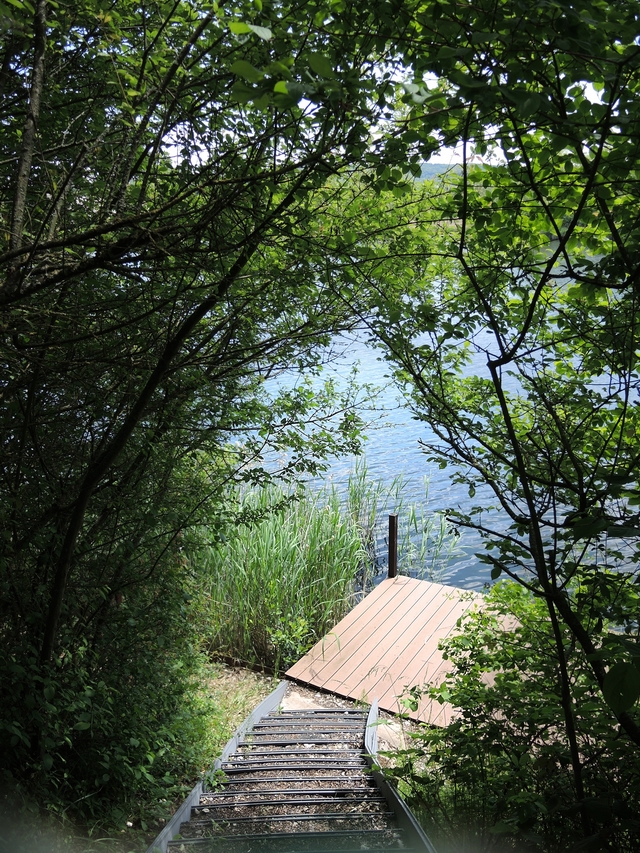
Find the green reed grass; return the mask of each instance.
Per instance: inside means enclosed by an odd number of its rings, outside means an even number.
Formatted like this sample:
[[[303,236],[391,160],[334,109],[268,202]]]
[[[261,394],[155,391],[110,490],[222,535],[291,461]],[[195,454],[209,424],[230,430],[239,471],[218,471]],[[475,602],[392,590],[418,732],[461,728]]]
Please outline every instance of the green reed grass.
[[[316,492],[307,485],[294,494],[275,486],[251,490],[235,497],[238,518],[246,520],[226,533],[226,539],[206,546],[198,559],[205,581],[203,592],[206,612],[204,629],[211,653],[277,671],[286,669],[326,634],[373,584],[373,576],[385,560],[387,544],[384,539],[385,512],[400,513],[399,564],[403,572],[436,580],[437,568],[447,557],[454,541],[440,517],[408,505],[403,499],[404,482],[398,477],[390,486],[369,479],[365,463],[357,465],[342,496],[328,486]]]
[[[314,495],[307,491],[295,500],[286,500],[290,496],[275,486],[245,493],[240,507],[250,515],[265,517],[254,524],[240,524],[225,541],[208,547],[204,555],[209,606],[208,632],[211,650],[216,653],[277,670],[289,666],[329,630],[351,608],[357,574],[365,569],[368,559],[357,529],[342,511],[335,491]],[[270,512],[270,507],[279,505],[279,509]]]
[[[398,573],[440,583],[447,563],[456,555],[459,535],[446,520],[443,512],[429,512],[429,481],[425,479],[423,500],[418,504],[408,502],[406,495],[407,483],[400,474],[390,483],[370,479],[365,460],[357,460],[347,486],[344,509],[358,529],[374,570],[369,572],[369,578],[376,572],[386,570],[388,550],[388,513],[398,513]]]

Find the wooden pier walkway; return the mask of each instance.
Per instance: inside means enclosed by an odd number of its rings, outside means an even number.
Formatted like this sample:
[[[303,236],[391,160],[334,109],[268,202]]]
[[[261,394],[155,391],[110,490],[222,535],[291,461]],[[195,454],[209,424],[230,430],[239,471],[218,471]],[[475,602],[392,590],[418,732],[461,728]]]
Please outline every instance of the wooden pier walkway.
[[[398,703],[402,694],[412,686],[437,685],[442,681],[447,665],[438,649],[438,643],[453,631],[459,618],[470,608],[484,600],[481,594],[405,577],[386,578],[300,660],[286,672],[286,677],[305,685],[368,704],[377,698],[379,708],[392,713],[404,712],[416,720],[443,726],[451,720],[451,707],[422,698],[416,711],[410,711]]]

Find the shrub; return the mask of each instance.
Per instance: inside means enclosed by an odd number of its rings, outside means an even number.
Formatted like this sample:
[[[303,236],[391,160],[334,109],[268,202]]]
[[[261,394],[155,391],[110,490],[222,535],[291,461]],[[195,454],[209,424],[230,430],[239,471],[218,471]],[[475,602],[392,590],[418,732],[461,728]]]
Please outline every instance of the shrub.
[[[450,702],[459,711],[454,721],[444,728],[420,727],[410,748],[396,754],[393,775],[400,780],[413,805],[420,811],[439,851],[466,849],[466,843],[475,851],[502,849],[561,851],[571,850],[580,838],[583,850],[637,851],[640,826],[640,765],[636,749],[617,728],[611,711],[602,700],[586,660],[566,632],[565,652],[571,679],[571,690],[585,796],[581,804],[577,795],[561,703],[555,646],[545,603],[514,582],[496,584],[487,597],[485,607],[465,615],[457,635],[443,642],[444,656],[450,660],[453,668],[442,684],[427,689],[433,699]]]

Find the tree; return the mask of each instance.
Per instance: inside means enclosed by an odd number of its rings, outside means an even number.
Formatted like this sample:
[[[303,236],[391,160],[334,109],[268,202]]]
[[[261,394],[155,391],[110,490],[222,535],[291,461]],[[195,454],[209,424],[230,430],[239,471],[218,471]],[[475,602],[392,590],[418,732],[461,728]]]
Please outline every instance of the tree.
[[[228,11],[212,3],[55,3],[13,1],[0,20],[5,33],[1,70],[2,284],[0,517],[4,540],[1,564],[2,728],[12,747],[2,758],[11,785],[21,780],[89,808],[137,785],[166,744],[156,740],[179,709],[185,660],[192,656],[187,602],[198,582],[183,547],[183,532],[222,504],[229,480],[266,478],[257,458],[263,447],[293,447],[289,473],[313,470],[330,450],[353,446],[358,430],[353,415],[330,394],[304,439],[301,424],[321,403],[302,388],[270,401],[263,391],[263,376],[289,365],[313,370],[330,335],[352,324],[350,309],[321,283],[316,270],[325,264],[323,246],[309,225],[333,192],[316,193],[331,175],[362,158],[372,122],[386,111],[385,94],[391,71],[379,72],[374,62],[383,59],[377,39],[359,27],[355,11],[330,4],[245,4]],[[339,417],[338,430],[326,428],[332,405]],[[240,448],[237,438],[252,435]]]
[[[545,602],[556,643],[556,666],[578,802],[584,803],[583,764],[575,729],[575,702],[563,631],[565,627],[578,645],[623,734],[635,748],[640,745],[640,733],[634,708],[640,694],[638,630],[635,612],[623,606],[624,590],[638,579],[638,353],[638,193],[640,90],[637,4],[552,3],[534,6],[507,1],[464,5],[434,2],[404,7],[404,58],[411,70],[405,83],[404,139],[420,148],[433,137],[462,146],[462,165],[448,176],[439,195],[425,192],[424,207],[404,236],[406,269],[399,273],[383,260],[384,246],[378,245],[374,264],[360,252],[342,281],[369,285],[379,312],[370,327],[406,387],[415,413],[437,436],[424,442],[426,452],[482,498],[471,513],[450,512],[459,524],[475,528],[485,537],[492,578],[508,574]],[[464,375],[472,355],[484,362],[482,373]],[[587,807],[581,809],[584,837],[592,833]],[[492,499],[506,523],[497,522],[487,511]]]

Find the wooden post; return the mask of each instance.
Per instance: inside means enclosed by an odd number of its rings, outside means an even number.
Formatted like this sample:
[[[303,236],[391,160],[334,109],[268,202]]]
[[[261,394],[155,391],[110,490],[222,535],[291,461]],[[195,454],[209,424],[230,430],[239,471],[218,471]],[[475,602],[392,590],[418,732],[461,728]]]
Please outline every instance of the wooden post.
[[[398,535],[398,514],[389,514],[389,521],[388,556],[388,577],[393,578],[397,576],[397,557]]]

